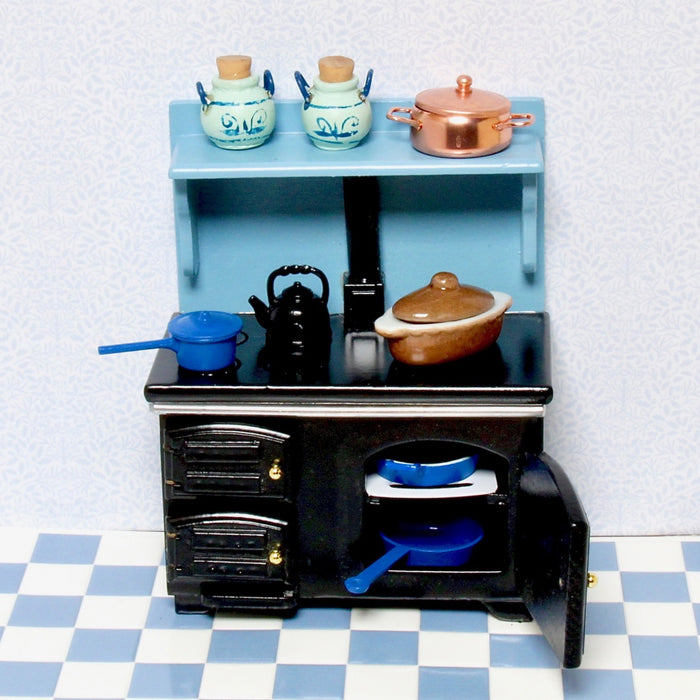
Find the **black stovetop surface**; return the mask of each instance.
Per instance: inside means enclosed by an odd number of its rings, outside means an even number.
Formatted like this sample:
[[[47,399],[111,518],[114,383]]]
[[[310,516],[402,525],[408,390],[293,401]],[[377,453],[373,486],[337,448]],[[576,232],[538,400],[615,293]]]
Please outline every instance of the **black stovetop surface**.
[[[420,367],[409,366],[393,360],[383,339],[373,333],[344,334],[342,314],[331,316],[333,338],[327,367],[316,367],[300,372],[270,369],[265,363],[265,332],[252,314],[242,312],[243,329],[250,339],[238,346],[236,366],[206,374],[184,370],[178,366],[175,353],[162,349],[158,351],[144,390],[147,400],[153,403],[204,402],[225,403],[286,402],[311,402],[324,399],[349,403],[378,400],[403,403],[430,399],[434,402],[541,404],[549,402],[552,396],[550,373],[548,315],[542,312],[516,312],[506,314],[502,332],[496,344],[478,354],[448,364]]]

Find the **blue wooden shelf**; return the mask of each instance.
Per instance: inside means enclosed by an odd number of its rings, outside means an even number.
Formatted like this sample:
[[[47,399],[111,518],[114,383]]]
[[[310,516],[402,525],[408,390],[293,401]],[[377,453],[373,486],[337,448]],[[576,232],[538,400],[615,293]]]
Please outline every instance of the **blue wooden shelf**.
[[[543,244],[545,111],[541,97],[511,98],[513,113],[533,112],[536,123],[524,129],[514,129],[511,145],[502,152],[479,158],[439,158],[418,152],[411,146],[409,126],[385,119],[390,107],[412,105],[411,99],[372,99],[373,128],[361,146],[345,151],[323,151],[313,146],[301,126],[301,100],[276,100],[277,122],[273,136],[261,147],[237,152],[218,148],[201,132],[199,100],[173,101],[170,106],[171,161],[169,175],[173,182],[180,310],[203,309],[222,297],[221,289],[229,284],[231,260],[237,260],[240,288],[252,289],[255,275],[264,280],[279,255],[286,263],[312,260],[332,275],[342,275],[341,245],[336,239],[343,225],[339,183],[346,176],[379,176],[388,202],[381,234],[392,251],[406,259],[402,244],[418,235],[420,222],[439,220],[440,231],[451,232],[463,224],[468,236],[455,233],[445,245],[453,249],[456,261],[465,257],[459,246],[470,245],[468,254],[486,266],[479,271],[486,280],[513,294],[518,310],[542,310],[544,306]],[[430,276],[422,267],[451,265],[452,257],[443,262],[434,250],[417,256],[410,250],[411,263],[401,268],[402,279],[421,287]],[[434,188],[415,180],[435,176]],[[445,214],[432,189],[446,198]],[[386,274],[391,274],[396,261],[387,260]],[[479,282],[470,269],[468,281]],[[247,305],[244,296],[233,303]],[[264,261],[270,269],[256,269]],[[517,269],[510,268],[516,255]],[[419,200],[432,200],[424,207]]]
[[[513,110],[536,113],[535,126],[514,131],[512,144],[504,151],[487,157],[466,159],[439,158],[418,152],[410,146],[410,127],[385,119],[386,112],[393,106],[411,106],[404,100],[379,100],[372,102],[373,124],[371,132],[360,146],[346,151],[324,151],[314,147],[302,129],[299,101],[277,101],[277,129],[270,140],[260,147],[242,151],[230,151],[216,147],[203,133],[199,121],[200,101],[174,101],[170,106],[172,158],[169,174],[172,179],[227,179],[277,177],[323,177],[363,175],[369,176],[493,174],[535,174],[544,172],[544,163],[539,130],[543,117],[542,100],[535,98],[525,98],[514,102]]]

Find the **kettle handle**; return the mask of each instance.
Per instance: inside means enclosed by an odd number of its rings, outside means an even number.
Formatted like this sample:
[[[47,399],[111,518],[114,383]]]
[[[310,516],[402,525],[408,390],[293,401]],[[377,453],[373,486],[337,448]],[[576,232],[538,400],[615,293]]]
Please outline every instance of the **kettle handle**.
[[[274,292],[274,283],[277,277],[282,276],[301,274],[314,274],[319,278],[322,284],[322,293],[321,298],[324,304],[327,304],[329,297],[329,283],[324,273],[320,270],[309,265],[285,265],[273,271],[268,278],[267,289],[268,300],[270,304],[275,297]]]

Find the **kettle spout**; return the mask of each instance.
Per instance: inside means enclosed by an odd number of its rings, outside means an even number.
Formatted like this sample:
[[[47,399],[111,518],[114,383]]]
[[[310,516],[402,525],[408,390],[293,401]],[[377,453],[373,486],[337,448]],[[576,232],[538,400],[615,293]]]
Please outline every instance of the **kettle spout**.
[[[270,310],[264,302],[254,295],[251,295],[248,300],[254,311],[256,319],[263,328],[268,328],[270,320]]]

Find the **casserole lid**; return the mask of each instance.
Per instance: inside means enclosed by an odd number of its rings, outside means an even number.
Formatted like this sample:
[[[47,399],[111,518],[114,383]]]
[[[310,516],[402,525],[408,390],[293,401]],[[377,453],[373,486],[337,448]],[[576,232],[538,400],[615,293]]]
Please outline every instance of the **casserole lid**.
[[[420,92],[416,97],[415,104],[417,108],[427,112],[444,115],[469,115],[483,117],[494,117],[510,112],[511,104],[507,98],[499,94],[482,90],[472,89],[472,78],[468,75],[460,75],[456,81],[456,87],[448,87],[431,89]]]
[[[491,309],[494,304],[494,298],[491,293],[483,289],[469,285],[462,285],[455,274],[448,272],[438,272],[432,276],[430,284],[399,299],[392,307],[393,314],[399,320],[415,323],[434,323],[459,320],[473,317]]]

